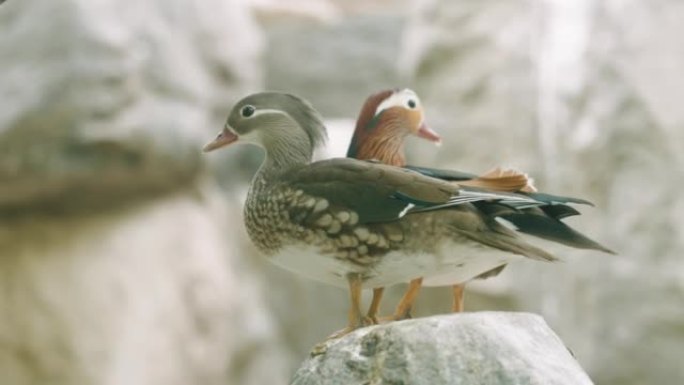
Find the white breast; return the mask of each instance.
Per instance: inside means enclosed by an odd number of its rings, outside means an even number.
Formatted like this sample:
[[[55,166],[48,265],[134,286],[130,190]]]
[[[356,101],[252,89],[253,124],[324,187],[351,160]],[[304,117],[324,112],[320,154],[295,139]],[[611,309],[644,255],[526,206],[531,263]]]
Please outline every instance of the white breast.
[[[509,262],[516,257],[512,255],[493,248],[485,247],[475,244],[449,243],[441,248],[437,254],[408,255],[398,256],[390,255],[382,261],[378,269],[382,271],[384,280],[397,279],[401,282],[420,277],[424,277],[423,286],[444,286],[466,282],[485,272]],[[385,286],[381,284],[377,286]]]
[[[514,256],[495,249],[471,248],[453,249],[453,253],[458,253],[460,262],[450,267],[446,267],[439,272],[435,274],[426,275],[423,281],[423,286],[445,286],[467,282],[472,279],[483,273],[491,270],[509,262],[514,258]]]
[[[319,254],[316,248],[306,245],[284,247],[276,256],[271,257],[272,262],[287,270],[317,281],[340,287],[347,287],[347,274],[358,273],[365,277],[364,287],[369,288],[405,283],[414,278],[425,277],[424,284],[428,286],[443,286],[465,282],[483,273],[511,261],[513,256],[498,250],[474,244],[454,244],[446,244],[437,254],[420,253],[412,254],[396,251],[384,255],[379,262],[371,267],[361,266],[326,255]]]
[[[270,260],[277,265],[292,272],[320,282],[336,286],[347,287],[347,274],[352,273],[362,273],[363,270],[352,264],[335,258],[330,255],[323,255],[318,252],[317,248],[307,245],[299,245],[284,247],[277,255],[273,256]]]

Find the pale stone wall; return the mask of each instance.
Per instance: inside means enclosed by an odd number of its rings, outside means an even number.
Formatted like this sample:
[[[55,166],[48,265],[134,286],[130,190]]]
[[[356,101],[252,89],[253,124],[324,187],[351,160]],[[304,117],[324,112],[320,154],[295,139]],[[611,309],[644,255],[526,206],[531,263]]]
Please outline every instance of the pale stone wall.
[[[289,364],[277,336],[256,272],[242,260],[240,233],[235,230],[240,211],[206,176],[206,162],[198,149],[216,132],[232,102],[261,85],[262,36],[247,7],[239,1],[154,1],[132,2],[75,0],[52,2],[25,0],[5,2],[0,8],[2,75],[0,82],[0,327],[0,383],[10,385],[47,384],[286,384]]]

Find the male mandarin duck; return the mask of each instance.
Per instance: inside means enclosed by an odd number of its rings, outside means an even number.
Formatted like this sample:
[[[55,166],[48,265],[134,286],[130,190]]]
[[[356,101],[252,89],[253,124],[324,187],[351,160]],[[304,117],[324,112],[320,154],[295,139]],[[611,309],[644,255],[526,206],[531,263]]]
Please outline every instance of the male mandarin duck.
[[[611,253],[613,252],[572,229],[560,221],[563,217],[580,213],[565,203],[591,204],[583,200],[537,193],[531,179],[525,174],[515,170],[497,168],[479,176],[474,174],[453,171],[407,166],[404,150],[404,141],[411,134],[441,144],[441,137],[426,125],[422,106],[416,93],[408,88],[381,91],[368,97],[361,109],[347,155],[349,157],[364,160],[373,160],[395,166],[408,168],[430,176],[450,181],[459,185],[484,188],[496,191],[526,194],[544,203],[525,208],[519,205],[518,208],[484,203],[472,202],[482,213],[509,226],[522,233],[528,234],[577,248],[593,249]],[[454,283],[453,288],[454,301],[451,310],[458,312],[463,310],[464,283],[459,281],[449,281],[449,272],[444,275],[426,278],[425,285],[438,286]],[[410,283],[392,318],[399,319],[408,317],[411,306],[423,282],[423,278],[415,278]],[[374,289],[373,299],[366,317],[375,319],[384,288],[379,287]],[[506,265],[502,265],[475,277],[484,278],[497,275]]]
[[[544,261],[557,260],[553,255],[528,243],[511,230],[493,219],[487,211],[502,205],[533,207],[545,203],[527,196],[467,187],[426,176],[414,171],[378,163],[346,158],[339,158],[311,163],[313,150],[325,142],[326,132],[320,116],[308,102],[287,93],[262,92],[245,97],[234,106],[221,133],[203,149],[209,151],[240,142],[254,144],[264,149],[267,155],[250,186],[244,209],[244,219],[249,237],[259,250],[277,265],[315,280],[349,289],[351,302],[348,325],[339,335],[373,322],[360,313],[360,295],[362,288],[375,288],[406,282],[413,278],[449,272],[457,282],[462,282],[521,257]]]

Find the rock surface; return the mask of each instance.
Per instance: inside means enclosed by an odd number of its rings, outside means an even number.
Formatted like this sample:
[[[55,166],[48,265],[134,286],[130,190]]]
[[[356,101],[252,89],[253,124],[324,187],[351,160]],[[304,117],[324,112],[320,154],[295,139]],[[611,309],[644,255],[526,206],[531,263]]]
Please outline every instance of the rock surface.
[[[566,347],[539,315],[521,313],[480,312],[418,319],[361,329],[339,340],[328,342],[309,358],[295,374],[292,385],[328,384],[333,385],[429,384],[550,385],[579,385],[592,383]]]
[[[114,208],[86,216],[32,216],[0,221],[0,278],[3,290],[0,294],[0,371],[4,385],[56,384],[129,384],[133,385],[178,384],[279,384],[288,375],[280,346],[274,336],[274,326],[265,310],[252,273],[238,262],[239,255],[231,245],[236,243],[226,219],[234,215],[225,205],[216,191],[206,187],[193,191],[181,191],[151,200]],[[258,369],[264,365],[272,369],[268,372]]]
[[[3,385],[66,384],[156,385],[215,384],[284,384],[289,375],[286,351],[278,339],[256,274],[242,259],[234,219],[241,213],[205,176],[209,170],[199,148],[220,129],[231,103],[260,85],[261,34],[247,7],[242,1],[216,0],[198,2],[157,0],[138,2],[71,0],[52,2],[28,0],[5,2],[0,8],[2,73],[0,84],[0,349],[0,381]]]
[[[404,20],[399,12],[386,12],[373,15],[350,15],[334,22],[304,23],[297,19],[292,20],[285,18],[269,23],[265,28],[270,48],[265,56],[266,68],[265,82],[268,89],[287,90],[313,101],[317,109],[327,118],[356,116],[365,98],[372,93],[387,87],[393,87],[397,82],[396,58],[400,49],[401,35]]]
[[[124,4],[111,0],[94,3],[86,0],[71,0],[59,3],[28,0],[5,3],[0,10],[0,24],[5,32],[0,35],[0,55],[3,59],[0,99],[4,102],[0,114],[0,211],[24,211],[28,208],[63,210],[70,207],[98,206],[109,201],[169,190],[192,181],[203,169],[203,159],[199,148],[220,126],[232,102],[260,84],[259,60],[262,46],[259,31],[245,6],[239,1],[152,1]],[[224,39],[239,32],[241,37],[227,44]]]

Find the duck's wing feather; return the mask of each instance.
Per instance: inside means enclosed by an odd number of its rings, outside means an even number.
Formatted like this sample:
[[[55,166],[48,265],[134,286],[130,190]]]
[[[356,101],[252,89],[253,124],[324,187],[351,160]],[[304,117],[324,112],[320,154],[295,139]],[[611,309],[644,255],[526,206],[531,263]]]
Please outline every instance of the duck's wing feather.
[[[406,165],[404,168],[432,177],[448,181],[465,181],[475,179],[479,175],[471,173],[452,170],[439,169],[426,167],[422,167],[410,165]]]
[[[330,204],[356,212],[360,223],[384,222],[396,220],[409,213],[442,209],[462,204],[481,201],[499,201],[508,205],[521,204],[534,206],[536,201],[532,198],[519,194],[504,193],[474,188],[464,187],[409,170],[373,162],[360,161],[346,158],[336,158],[313,163],[307,166],[293,169],[281,175],[280,185],[303,191],[307,195],[327,200]]]
[[[512,169],[496,168],[484,174],[480,175],[465,172],[407,165],[404,168],[435,178],[447,181],[454,182],[462,187],[470,187],[478,189],[502,192],[508,192],[523,195],[532,198],[526,202],[536,202],[529,207],[535,207],[540,205],[536,204],[540,202],[546,205],[582,204],[593,206],[591,202],[583,199],[538,192],[534,186],[531,178],[525,173]],[[515,208],[524,208],[524,205],[519,204]],[[559,209],[558,212],[565,209]]]
[[[559,220],[544,213],[533,209],[527,209],[521,211],[502,214],[498,217],[506,221],[510,222],[516,231],[576,248],[583,249],[590,249],[602,251],[611,254],[615,254],[614,251],[593,240]]]
[[[514,169],[497,167],[481,175],[461,171],[440,169],[407,165],[405,168],[433,177],[444,180],[456,182],[460,185],[488,189],[497,191],[514,192],[524,191],[533,193],[536,189],[533,184],[533,180],[526,174],[520,171]]]
[[[493,218],[501,218],[510,223],[516,231],[576,248],[598,250],[613,254],[614,252],[562,222],[563,218],[581,214],[570,204],[577,204],[593,206],[591,202],[583,199],[538,192],[527,175],[518,171],[509,169],[495,169],[481,176],[457,171],[436,169],[421,167],[407,166],[407,168],[428,175],[458,184],[463,188],[472,187],[482,187],[502,191],[516,191],[518,195],[524,195],[533,201],[517,200],[478,201],[474,203],[481,212]]]

